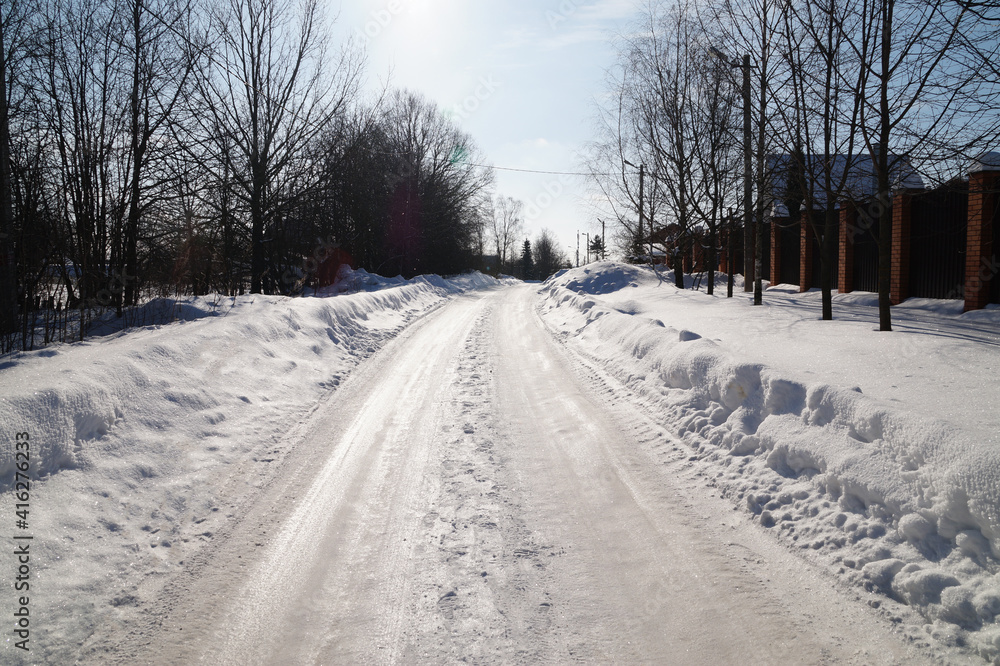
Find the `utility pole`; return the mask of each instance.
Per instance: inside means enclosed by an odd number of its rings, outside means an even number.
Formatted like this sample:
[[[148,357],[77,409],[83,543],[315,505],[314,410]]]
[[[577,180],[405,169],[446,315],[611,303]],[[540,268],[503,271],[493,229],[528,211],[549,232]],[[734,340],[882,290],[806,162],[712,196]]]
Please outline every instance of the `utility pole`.
[[[602,225],[602,233],[601,237],[602,241],[602,260],[606,260],[606,234],[605,223],[602,219],[601,223]]]
[[[643,230],[644,208],[644,164],[640,164],[638,167],[629,161],[623,158],[623,163],[635,168],[639,169],[640,182],[639,183],[639,201],[638,210],[639,214],[638,235],[635,244],[641,254],[643,246]],[[650,238],[650,260],[652,263],[652,256],[651,245],[652,241]],[[652,231],[650,224],[650,232]]]
[[[753,291],[755,278],[759,279],[760,254],[762,250],[760,235],[756,233],[752,206],[752,144],[751,117],[750,54],[744,55],[740,64],[730,58],[716,47],[708,47],[709,54],[733,68],[742,68],[743,132],[744,176],[744,227],[743,242],[744,252],[743,271],[745,292]]]
[[[765,50],[764,56],[759,60],[761,73],[758,126],[758,140],[756,160],[757,164],[757,193],[755,231],[755,240],[754,305],[762,305],[762,283],[763,233],[763,211],[764,171],[765,119],[767,108],[767,63]],[[744,63],[746,67],[745,71],[749,72],[749,56],[744,56]],[[745,83],[745,88],[749,96],[749,83]],[[749,81],[749,74],[745,74],[746,80]]]
[[[751,141],[751,115],[750,104],[751,100],[750,77],[750,55],[743,55],[742,65],[743,75],[742,91],[743,101],[744,180],[744,291],[749,292],[756,275],[757,265],[755,254],[761,250],[754,241],[756,237],[752,210]]]

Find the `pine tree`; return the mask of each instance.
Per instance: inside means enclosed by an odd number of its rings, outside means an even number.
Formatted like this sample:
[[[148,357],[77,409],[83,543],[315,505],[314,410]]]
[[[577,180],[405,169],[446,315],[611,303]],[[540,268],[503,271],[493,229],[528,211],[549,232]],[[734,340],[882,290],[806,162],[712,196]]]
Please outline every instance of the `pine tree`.
[[[521,260],[522,266],[522,278],[526,280],[534,279],[534,268],[532,258],[532,253],[530,240],[526,238],[523,245],[522,256]]]
[[[590,254],[597,260],[603,259],[605,254],[605,247],[603,239],[600,235],[595,235],[590,244]]]

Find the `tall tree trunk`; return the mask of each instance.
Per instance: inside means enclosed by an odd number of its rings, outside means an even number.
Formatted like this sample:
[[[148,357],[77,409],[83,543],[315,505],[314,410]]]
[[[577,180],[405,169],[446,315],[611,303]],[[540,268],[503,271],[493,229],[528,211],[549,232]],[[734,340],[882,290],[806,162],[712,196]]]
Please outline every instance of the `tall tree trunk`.
[[[877,151],[877,167],[878,195],[880,205],[878,246],[879,252],[878,273],[879,313],[880,331],[891,331],[891,276],[892,220],[891,209],[888,204],[891,199],[889,171],[889,147],[891,115],[888,99],[888,85],[891,74],[891,46],[893,11],[894,0],[882,0],[881,65],[879,84],[880,88],[880,127]]]
[[[121,305],[123,296],[125,306],[136,305],[138,301],[136,278],[138,274],[137,257],[137,241],[139,218],[140,185],[145,143],[140,124],[140,55],[142,50],[141,37],[141,22],[142,0],[135,0],[133,8],[133,23],[134,51],[132,88],[130,98],[130,110],[131,152],[132,166],[129,185],[129,209],[122,241],[121,263],[118,278],[118,287],[124,286],[124,294],[116,293],[116,301]]]
[[[834,271],[837,266],[837,246],[838,212],[833,207],[832,191],[827,191],[824,231],[820,249],[821,268],[822,320],[833,320],[832,301],[832,292],[834,280]],[[826,180],[829,181],[829,174]]]
[[[265,269],[265,258],[263,241],[264,221],[264,181],[263,170],[258,162],[251,166],[252,174],[252,189],[250,202],[251,210],[251,293],[262,293],[263,277]]]

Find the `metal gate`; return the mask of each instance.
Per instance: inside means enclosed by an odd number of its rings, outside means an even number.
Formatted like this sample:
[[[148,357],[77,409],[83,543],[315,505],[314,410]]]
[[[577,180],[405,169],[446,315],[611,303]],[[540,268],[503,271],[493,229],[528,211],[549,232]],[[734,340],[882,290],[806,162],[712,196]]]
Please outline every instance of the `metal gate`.
[[[825,211],[818,211],[813,214],[813,223],[816,234],[811,233],[813,248],[812,275],[811,287],[820,288],[822,284],[822,236],[825,232]],[[838,277],[837,272],[839,264],[839,213],[836,219],[837,225],[834,230],[833,243],[833,264],[831,284],[832,289],[836,290]]]
[[[992,227],[993,231],[991,266],[995,266],[998,259],[1000,259],[1000,194],[993,196],[994,204]],[[1000,275],[993,272],[990,284],[990,302],[995,303],[1000,303]]]
[[[965,264],[968,194],[967,188],[946,186],[915,196],[912,202],[910,249],[910,295],[916,297],[944,299],[961,297],[965,274]]]
[[[877,218],[869,218],[860,213],[856,217],[856,227],[858,231],[854,237],[854,255],[853,286],[854,290],[873,292],[878,292],[878,247],[879,223]]]
[[[795,221],[779,225],[780,246],[780,282],[787,284],[799,284],[800,268],[800,222]]]

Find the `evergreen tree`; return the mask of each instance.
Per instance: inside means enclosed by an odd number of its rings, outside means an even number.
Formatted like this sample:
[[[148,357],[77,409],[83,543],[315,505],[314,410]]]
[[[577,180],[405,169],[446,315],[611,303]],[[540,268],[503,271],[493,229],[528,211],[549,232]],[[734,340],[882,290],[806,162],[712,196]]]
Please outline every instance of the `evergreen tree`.
[[[593,258],[600,260],[604,258],[605,254],[605,247],[603,239],[600,235],[595,235],[590,244],[590,253]]]
[[[521,260],[522,266],[522,278],[526,280],[534,279],[534,268],[532,258],[532,253],[530,240],[526,238],[523,245],[522,256]]]

